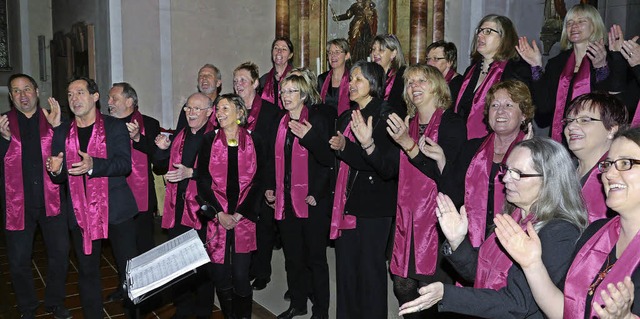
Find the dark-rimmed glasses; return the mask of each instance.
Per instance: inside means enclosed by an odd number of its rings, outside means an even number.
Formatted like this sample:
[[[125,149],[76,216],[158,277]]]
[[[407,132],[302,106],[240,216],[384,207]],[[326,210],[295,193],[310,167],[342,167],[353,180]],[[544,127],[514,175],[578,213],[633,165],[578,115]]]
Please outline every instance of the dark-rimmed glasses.
[[[444,57],[427,57],[426,60],[428,62],[434,62],[434,63],[439,61],[442,60],[447,59]]]
[[[502,32],[498,30],[492,28],[488,28],[478,28],[474,31],[476,31],[476,35],[482,34],[486,36],[490,35],[493,31],[494,32],[499,35],[502,35]]]
[[[582,125],[587,124],[594,122],[603,122],[601,121],[603,120],[585,116],[584,117],[572,118],[567,117],[563,119],[562,120],[563,125],[566,126],[574,122],[575,121],[578,125]]]
[[[186,112],[184,113],[193,112],[198,114],[204,110],[208,109],[209,107],[204,108],[192,107],[188,106],[184,106],[183,109]]]
[[[506,165],[504,164],[500,164],[499,169],[499,174],[504,175],[508,172],[510,176],[513,180],[518,181],[522,178],[538,177],[542,177],[544,175],[540,173],[532,174],[524,173],[519,170],[514,168],[510,168]]]
[[[604,173],[608,172],[612,166],[615,166],[616,170],[621,171],[627,171],[631,169],[635,164],[640,164],[640,160],[634,159],[618,159],[614,161],[605,160],[598,163],[598,168],[599,172]]]

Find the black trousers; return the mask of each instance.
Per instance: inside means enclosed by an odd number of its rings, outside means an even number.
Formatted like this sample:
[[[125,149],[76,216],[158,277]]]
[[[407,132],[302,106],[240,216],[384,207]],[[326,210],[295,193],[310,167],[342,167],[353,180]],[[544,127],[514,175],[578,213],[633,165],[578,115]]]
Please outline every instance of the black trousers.
[[[212,278],[213,268],[213,263],[207,263],[197,268],[196,273],[177,282],[171,289],[173,303],[176,308],[176,315],[183,316],[206,316],[211,314],[213,310],[215,294],[214,291],[214,282]],[[180,224],[181,213],[180,218],[176,217],[176,223],[174,227],[168,230],[168,238],[172,239],[192,229],[192,228]],[[198,231],[202,239],[202,233],[207,231],[204,229]]]
[[[67,275],[69,260],[69,236],[66,216],[64,212],[54,217],[47,217],[44,209],[25,211],[25,230],[15,231],[5,230],[9,268],[11,279],[16,297],[18,309],[22,314],[35,310],[39,304],[35,288],[31,262],[32,258],[33,244],[37,226],[40,226],[47,252],[47,263],[46,284],[44,300],[45,307],[60,306],[64,305],[65,291],[65,283]]]
[[[85,318],[102,318],[103,314],[102,288],[101,281],[100,265],[102,244],[102,240],[94,240],[92,243],[92,252],[89,256],[84,254],[83,245],[83,238],[79,227],[75,227],[72,231],[72,235],[75,253],[78,261],[79,285],[80,297]],[[117,265],[120,280],[119,285],[121,288],[126,276],[126,262],[137,255],[135,225],[133,217],[119,224],[109,224],[109,239]],[[125,304],[130,304],[125,295]]]
[[[134,217],[137,237],[136,240],[137,247],[139,254],[145,253],[155,247],[154,234],[154,212],[150,211],[140,212]]]
[[[224,264],[217,264],[213,263],[213,278],[219,291],[225,291],[231,289],[239,296],[246,297],[252,295],[252,290],[249,279],[249,273],[251,261],[251,253],[237,253],[234,246],[235,242],[234,237],[234,231],[228,230],[226,235],[225,256]]]
[[[257,251],[252,252],[252,258],[251,262],[250,273],[253,277],[267,279],[271,277],[272,270],[271,267],[271,262],[276,232],[275,229],[274,212],[273,208],[269,207],[263,201],[260,206],[259,213],[259,218],[256,224]]]
[[[329,306],[329,271],[326,252],[329,235],[330,218],[326,210],[316,211],[310,210],[308,218],[297,218],[293,212],[286,212],[283,220],[277,222],[282,239],[284,253],[287,282],[291,296],[291,306],[297,309],[307,309],[307,299],[310,293],[314,294],[313,314],[320,315],[327,315]]]
[[[364,318],[371,319],[378,318],[382,319],[387,318],[388,311],[387,302],[387,284],[388,276],[385,252],[391,227],[391,217],[383,217],[381,218],[358,218],[356,228],[352,230],[344,230],[341,236],[335,241],[336,263],[337,309],[337,319],[357,319]]]

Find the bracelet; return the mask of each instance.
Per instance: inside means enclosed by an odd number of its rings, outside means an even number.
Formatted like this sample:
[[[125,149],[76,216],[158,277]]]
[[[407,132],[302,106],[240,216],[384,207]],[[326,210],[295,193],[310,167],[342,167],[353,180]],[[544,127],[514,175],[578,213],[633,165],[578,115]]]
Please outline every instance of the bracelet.
[[[412,146],[412,147],[407,150],[404,151],[407,153],[407,154],[414,150],[414,149],[417,145],[418,144],[414,141],[413,145]]]
[[[374,145],[374,140],[372,137],[372,141],[369,145],[365,146],[362,146],[362,149],[365,150],[369,149],[370,148]]]

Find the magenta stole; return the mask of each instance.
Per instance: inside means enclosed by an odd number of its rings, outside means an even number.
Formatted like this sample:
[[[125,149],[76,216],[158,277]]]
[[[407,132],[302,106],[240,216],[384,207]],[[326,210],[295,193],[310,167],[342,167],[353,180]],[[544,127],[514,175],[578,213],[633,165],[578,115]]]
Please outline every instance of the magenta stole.
[[[600,271],[607,258],[619,239],[620,231],[620,217],[616,216],[593,235],[580,250],[574,259],[566,277],[564,291],[564,318],[584,318],[586,298],[590,286]],[[640,232],[638,232],[604,279],[594,291],[592,302],[603,304],[600,292],[605,289],[609,283],[615,284],[623,280],[625,276],[631,276],[640,263],[640,255],[638,251],[640,247]],[[597,315],[589,304],[591,318]]]
[[[487,75],[475,92],[471,108],[466,122],[467,132],[467,139],[479,138],[488,135],[487,125],[484,122],[484,110],[486,94],[493,84],[498,83],[501,79],[503,73],[508,61],[496,61],[491,64]],[[459,113],[459,104],[462,97],[470,82],[470,81],[478,64],[476,62],[465,76],[458,95],[457,97],[454,112]]]
[[[398,71],[394,69],[390,69],[387,76],[385,86],[385,90],[384,101],[388,100],[390,93],[396,79],[397,72]]]
[[[563,126],[562,119],[564,118],[565,108],[567,101],[567,97],[570,87],[572,79],[575,76],[572,93],[571,100],[583,94],[591,92],[591,63],[586,54],[583,58],[578,72],[574,75],[574,71],[576,63],[575,53],[572,51],[568,59],[560,76],[556,96],[555,107],[551,129],[551,138],[556,141],[562,142]]]
[[[340,161],[339,169],[336,181],[335,192],[332,210],[330,229],[330,239],[336,239],[340,237],[342,230],[355,229],[357,220],[355,216],[344,214],[344,209],[346,202],[346,189],[348,181],[350,166],[343,161]],[[355,140],[350,128],[350,120],[344,132],[344,137],[353,143]]]
[[[631,122],[631,127],[636,127],[640,126],[640,100],[637,105],[636,110],[634,114],[634,116]]]
[[[109,204],[108,177],[90,177],[86,174],[81,176],[68,175],[68,180],[69,188],[74,212],[83,237],[83,250],[86,255],[92,254],[92,241],[99,239],[108,238]],[[106,143],[106,135],[103,115],[96,109],[96,117],[91,136],[89,140],[86,153],[92,157],[105,159],[108,158]],[[72,120],[65,144],[66,162],[67,168],[71,168],[73,163],[81,162],[83,160],[78,153],[80,150],[76,120]]]
[[[149,195],[148,164],[148,158],[146,154],[138,150],[133,147],[133,140],[130,140],[131,148],[132,170],[130,175],[126,179],[132,191],[137,204],[138,209],[140,212],[144,212],[148,210]],[[132,113],[131,122],[137,121],[139,126],[140,134],[145,135],[144,123],[142,115],[137,109]]]
[[[211,187],[216,198],[223,210],[222,214],[233,214],[237,208],[245,199],[252,186],[257,167],[255,146],[251,137],[246,129],[238,127],[238,179],[240,192],[236,208],[229,209],[226,192],[228,165],[228,149],[226,136],[223,130],[219,130],[214,139],[211,149],[211,155],[208,169],[212,178]],[[217,220],[207,222],[207,233],[208,243],[206,249],[213,263],[223,264],[224,260],[227,231]],[[234,229],[235,239],[235,252],[240,253],[248,253],[257,249],[256,234],[256,228],[255,223],[243,217]]]
[[[200,208],[195,198],[197,194],[197,186],[195,180],[189,179],[184,200],[184,207],[181,222],[182,225],[196,229],[201,229],[201,223],[196,213]],[[177,196],[178,183],[166,183],[166,187],[164,207],[161,228],[169,229],[175,227],[176,212],[175,212]],[[191,128],[185,127],[177,134],[172,144],[170,152],[169,169],[172,169],[174,164],[182,162],[182,156],[186,134],[186,130]],[[213,130],[213,126],[210,121],[206,124],[205,134]],[[197,159],[193,168],[195,171],[197,164]]]
[[[339,92],[337,110],[338,115],[345,111],[350,109],[349,88],[349,71],[345,69],[339,85]],[[325,80],[321,89],[320,95],[324,104],[328,91],[331,84],[333,70],[330,70]]]
[[[275,74],[275,67],[272,68],[267,75],[266,79],[265,84],[262,91],[261,98],[271,103],[278,105],[280,109],[284,109],[283,108],[281,100],[275,101],[274,90],[275,78],[274,80]],[[293,65],[288,64],[280,78],[281,82],[291,70]]]
[[[600,177],[600,173],[596,167],[592,168],[586,181],[582,188],[582,192],[587,210],[589,223],[591,223],[596,220],[606,218],[606,214],[608,209],[606,205],[606,197],[603,190],[603,185]],[[606,159],[607,153],[605,153],[600,160]]]
[[[246,126],[248,131],[254,131],[258,121],[258,119],[262,105],[262,100],[259,96],[255,95],[253,100],[251,109],[249,111],[249,115],[247,119],[247,124]],[[212,117],[215,118],[214,114]]]
[[[445,80],[448,85],[452,79],[453,79],[456,74],[456,71],[452,69],[449,69],[449,70],[445,76]]]
[[[493,162],[495,133],[491,133],[485,140],[473,158],[466,172],[464,202],[469,221],[469,225],[468,234],[473,247],[479,247],[485,239],[487,205],[489,178]],[[498,211],[502,208],[504,201],[504,186],[498,173],[494,178],[494,211]],[[503,163],[508,157],[513,146],[524,138],[524,132],[520,131],[503,158]]]
[[[436,198],[438,191],[436,183],[413,166],[404,152],[401,151],[399,167],[398,190],[398,198],[393,252],[390,267],[392,273],[406,278],[408,274],[411,242],[412,236],[414,241],[415,272],[419,274],[434,275],[436,267],[438,250],[438,242],[437,219],[434,213],[436,206]],[[433,115],[423,135],[428,137],[437,142],[438,138],[438,130],[442,119],[443,109],[438,108]],[[419,126],[418,115],[410,122],[409,135],[416,141],[419,137]]]
[[[299,138],[294,137],[291,154],[291,198],[293,209],[297,218],[308,218],[308,206],[305,199],[308,195],[308,151],[299,142]],[[276,183],[275,220],[282,220],[285,218],[284,209],[284,195],[285,159],[285,145],[288,128],[288,124],[290,120],[290,114],[288,113],[281,118],[277,131],[277,135],[275,143],[275,167]],[[308,108],[303,105],[299,120],[301,123],[308,119]]]
[[[504,252],[499,244],[494,231],[480,247],[478,255],[478,260],[474,284],[474,288],[484,288],[498,290],[506,286],[509,270],[513,264],[513,262],[508,255]],[[521,226],[524,231],[528,221],[535,223],[535,213],[531,212],[522,220],[521,210],[518,207],[511,215],[514,219]]]
[[[10,125],[11,138],[4,162],[6,206],[6,229],[12,231],[24,230],[25,224],[25,209],[24,205],[25,199],[23,179],[22,156],[22,145],[17,114],[15,109],[11,109],[7,114]],[[60,198],[59,185],[54,184],[49,177],[43,164],[42,171],[43,174],[45,208],[47,217],[56,216],[60,214]],[[45,163],[48,156],[51,150],[53,131],[46,118],[42,110],[38,107],[35,116],[39,116],[39,132],[41,143],[42,162]]]

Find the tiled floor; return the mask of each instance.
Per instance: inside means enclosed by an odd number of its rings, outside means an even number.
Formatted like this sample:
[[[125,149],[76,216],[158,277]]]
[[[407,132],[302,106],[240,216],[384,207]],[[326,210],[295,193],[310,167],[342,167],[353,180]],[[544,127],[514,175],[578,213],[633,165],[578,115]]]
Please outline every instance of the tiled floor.
[[[10,319],[19,317],[8,271],[8,266],[4,233],[0,231],[0,319]],[[43,278],[46,274],[46,255],[42,238],[38,234],[34,243],[33,262],[33,271],[35,283],[39,299],[43,299],[45,286]],[[74,254],[72,252],[66,288],[67,294],[64,305],[72,312],[73,318],[84,318],[81,311],[77,285],[77,272]],[[105,242],[102,256],[101,267],[103,290],[103,298],[115,290],[118,280],[115,265],[109,245]],[[175,313],[175,308],[169,303],[164,303],[148,313],[145,318],[169,318]],[[110,302],[104,304],[104,318],[125,318],[124,312],[120,302]],[[273,314],[258,304],[254,302],[253,311],[253,319],[276,318]],[[44,306],[41,305],[37,313],[37,318],[53,318],[44,312]],[[223,318],[222,313],[216,308],[210,317],[216,319]]]

